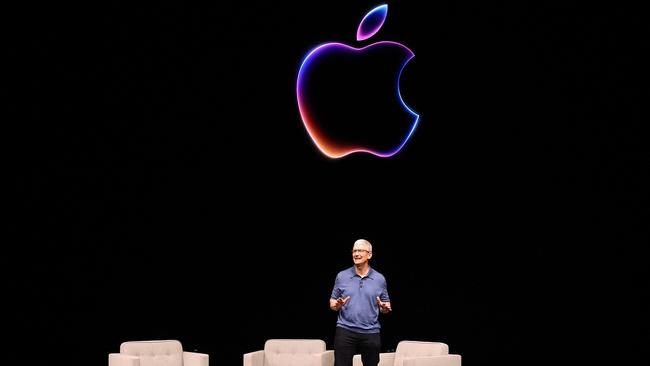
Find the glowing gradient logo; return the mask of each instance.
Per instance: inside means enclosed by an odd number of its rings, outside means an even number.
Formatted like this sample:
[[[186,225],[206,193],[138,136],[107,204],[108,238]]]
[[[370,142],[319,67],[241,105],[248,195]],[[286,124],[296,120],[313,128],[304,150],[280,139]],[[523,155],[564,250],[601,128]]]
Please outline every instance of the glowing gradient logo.
[[[321,152],[331,158],[339,158],[357,152],[363,152],[382,157],[391,157],[402,149],[413,133],[420,117],[404,103],[399,86],[404,67],[414,56],[412,51],[400,43],[389,41],[380,41],[361,48],[355,48],[345,44],[334,42],[322,44],[308,52],[299,69],[296,90],[299,110],[305,127],[312,140]],[[379,31],[386,19],[388,6],[384,4],[373,9],[360,21],[356,37],[357,41],[366,40]]]

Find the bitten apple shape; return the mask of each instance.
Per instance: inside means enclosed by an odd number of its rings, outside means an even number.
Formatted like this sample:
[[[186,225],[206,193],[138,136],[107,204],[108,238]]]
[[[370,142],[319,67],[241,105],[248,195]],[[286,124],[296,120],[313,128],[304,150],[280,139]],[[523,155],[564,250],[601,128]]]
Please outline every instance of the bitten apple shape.
[[[389,41],[381,41],[358,49],[339,42],[324,43],[309,51],[301,65],[297,79],[297,92],[298,106],[302,120],[311,139],[322,153],[331,158],[340,158],[355,152],[363,152],[382,157],[390,157],[399,152],[410,138],[418,124],[419,116],[405,104],[401,96],[399,85],[403,69],[414,56],[412,51],[400,43]],[[369,11],[360,23],[357,33],[357,42],[372,37],[383,25],[387,12],[387,5],[381,5]]]

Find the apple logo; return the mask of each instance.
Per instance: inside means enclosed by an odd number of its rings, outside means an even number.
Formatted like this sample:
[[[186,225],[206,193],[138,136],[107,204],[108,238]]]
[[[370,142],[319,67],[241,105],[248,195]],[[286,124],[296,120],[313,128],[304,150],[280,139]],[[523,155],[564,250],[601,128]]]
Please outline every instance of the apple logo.
[[[359,48],[336,42],[321,44],[308,52],[299,69],[296,89],[299,112],[307,132],[318,149],[329,158],[340,158],[353,153],[362,152],[381,157],[390,157],[399,152],[410,138],[418,124],[419,116],[403,102],[399,86],[403,69],[414,56],[412,51],[400,43],[389,41],[381,41]],[[376,7],[366,14],[359,24],[356,41],[364,41],[379,31],[386,18],[388,6],[384,4]]]

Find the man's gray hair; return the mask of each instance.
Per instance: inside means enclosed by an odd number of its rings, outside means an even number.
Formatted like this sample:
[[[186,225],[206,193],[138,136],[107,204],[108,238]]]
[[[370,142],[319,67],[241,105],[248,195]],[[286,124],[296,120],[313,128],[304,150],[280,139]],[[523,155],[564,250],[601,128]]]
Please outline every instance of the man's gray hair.
[[[354,244],[356,245],[358,244],[366,246],[368,248],[369,252],[372,252],[372,245],[368,240],[362,239],[357,239]]]

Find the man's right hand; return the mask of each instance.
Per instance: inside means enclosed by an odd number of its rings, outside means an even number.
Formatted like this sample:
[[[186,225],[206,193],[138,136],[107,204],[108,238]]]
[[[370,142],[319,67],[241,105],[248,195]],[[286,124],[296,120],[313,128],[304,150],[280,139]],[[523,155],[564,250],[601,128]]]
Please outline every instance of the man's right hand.
[[[350,296],[345,297],[347,298],[338,297],[338,299],[330,299],[330,308],[335,311],[339,311],[349,300]]]

